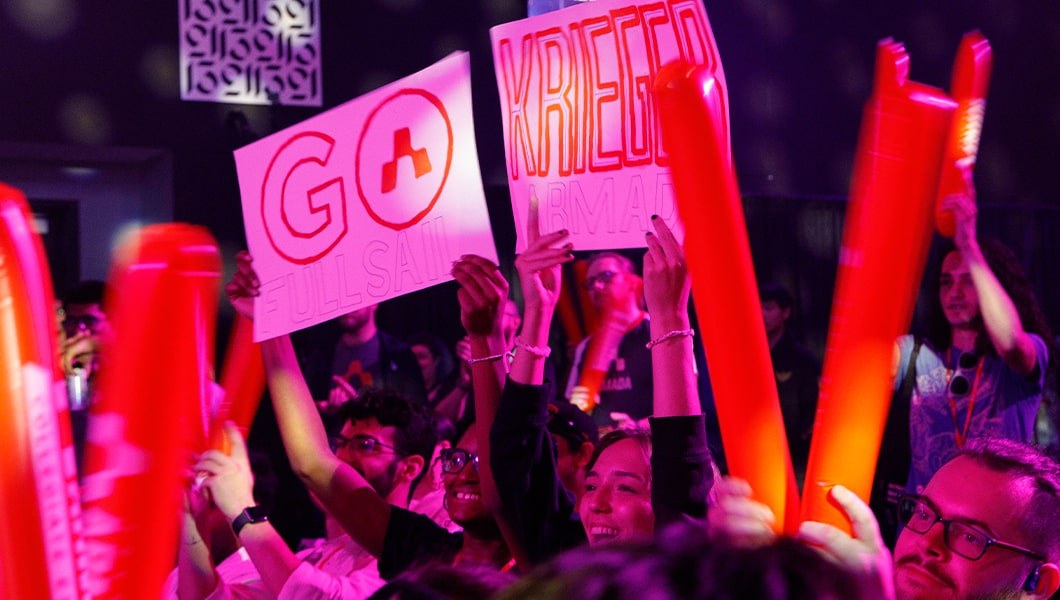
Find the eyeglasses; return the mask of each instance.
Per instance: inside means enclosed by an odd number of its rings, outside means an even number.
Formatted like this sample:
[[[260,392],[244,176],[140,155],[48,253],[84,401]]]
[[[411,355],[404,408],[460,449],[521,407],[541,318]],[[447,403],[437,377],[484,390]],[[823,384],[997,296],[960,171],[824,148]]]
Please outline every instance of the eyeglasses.
[[[607,270],[608,271],[603,271],[591,277],[587,278],[584,284],[584,288],[587,290],[591,290],[595,288],[598,283],[605,285],[610,282],[613,278],[619,274],[618,272]]]
[[[911,495],[904,495],[898,500],[897,510],[899,521],[917,534],[925,534],[937,523],[941,522],[944,528],[943,537],[946,546],[955,553],[970,560],[979,560],[990,546],[995,546],[1011,550],[1044,561],[1045,557],[1039,553],[1023,547],[996,540],[977,528],[961,521],[943,518],[921,496]]]
[[[102,320],[92,315],[81,315],[79,316],[67,316],[62,322],[62,327],[66,337],[71,338],[82,332],[97,334]]]
[[[404,457],[408,455],[395,447],[387,445],[370,436],[364,435],[356,435],[350,439],[340,435],[329,437],[329,444],[332,451],[336,453],[345,448],[350,447],[352,450],[361,454],[381,454],[388,450],[391,453]]]
[[[958,372],[954,374],[950,381],[949,388],[950,394],[957,397],[961,397],[967,395],[971,390],[972,385],[966,373],[975,370],[979,363],[979,357],[972,353],[962,353],[958,360]]]
[[[478,468],[478,454],[459,448],[449,448],[441,450],[440,457],[441,464],[444,473],[453,474],[459,473],[470,463],[477,472]]]

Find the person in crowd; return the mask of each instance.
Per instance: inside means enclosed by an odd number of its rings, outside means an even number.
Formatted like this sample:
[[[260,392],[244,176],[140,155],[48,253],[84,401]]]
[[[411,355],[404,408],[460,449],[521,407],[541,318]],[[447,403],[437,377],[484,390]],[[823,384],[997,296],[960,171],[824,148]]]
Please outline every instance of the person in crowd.
[[[1024,599],[1048,599],[1060,589],[1060,534],[1055,527],[1060,520],[1060,464],[1033,446],[1003,438],[975,438],[934,473],[921,494],[904,494],[898,501],[897,511],[902,527],[892,560],[871,510],[854,493],[837,484],[828,495],[850,520],[852,535],[826,523],[802,522],[796,538],[819,549],[824,555],[854,571],[865,582],[875,581],[884,597],[902,600],[1003,598]],[[752,493],[746,482],[724,481],[719,486],[717,503],[709,516],[712,532],[720,531],[738,543],[753,546],[772,541],[772,516],[769,509],[751,499]]]
[[[364,597],[383,584],[374,557],[345,534],[334,517],[326,512],[327,537],[322,545],[293,554],[263,517],[252,493],[253,478],[241,435],[234,429],[227,432],[234,448],[230,456],[215,450],[204,453],[195,468],[202,476],[201,487],[190,490],[178,563],[177,590],[181,599],[234,597],[355,599]],[[334,458],[360,474],[379,497],[397,506],[408,506],[413,489],[422,479],[436,441],[435,424],[426,409],[393,392],[371,389],[342,407],[343,430],[330,440]],[[209,545],[220,514],[220,527],[234,532],[243,548],[213,568]]]
[[[598,313],[600,326],[577,345],[566,385],[565,398],[592,414],[599,427],[608,427],[641,421],[651,414],[652,358],[645,345],[651,338],[647,312],[642,309],[643,281],[636,273],[632,260],[614,252],[601,252],[592,256],[589,261],[585,285],[592,303]],[[616,347],[607,341],[612,334],[622,336]],[[595,381],[594,374],[602,381]]]
[[[491,469],[501,503],[497,510],[512,538],[508,540],[530,564],[537,564],[559,551],[588,542],[592,545],[650,536],[656,527],[684,517],[704,517],[714,474],[696,387],[688,309],[690,285],[679,243],[661,220],[653,219],[658,235],[649,234],[645,263],[647,307],[652,314],[649,343],[655,386],[639,393],[654,395],[651,444],[646,434],[619,429],[601,438],[587,466],[579,514],[575,497],[562,484],[557,474],[553,440],[548,434],[548,408],[541,391],[549,325],[560,293],[561,264],[571,259],[569,244],[558,246],[566,238],[566,231],[541,235],[533,215],[528,225],[529,246],[516,262],[526,302],[522,332],[516,343],[516,356],[492,426],[490,438]]]
[[[935,315],[925,340],[906,335],[897,342],[896,390],[908,377],[912,384],[908,422],[911,461],[905,491],[920,494],[935,471],[973,437],[998,436],[1025,442],[1031,442],[1049,358],[1047,343],[1051,336],[1025,275],[1010,251],[997,242],[977,240],[974,189],[969,185],[969,193],[950,196],[944,200],[944,208],[954,212],[957,224],[953,250],[946,252],[941,264],[934,307]]]
[[[416,333],[407,340],[420,367],[425,386],[427,404],[439,417],[443,417],[454,423],[462,423],[469,414],[471,381],[470,370],[461,368],[456,362],[453,355],[442,340],[433,334],[425,333]]]
[[[426,403],[426,394],[422,374],[416,358],[407,344],[395,336],[380,329],[376,323],[377,304],[355,310],[336,319],[294,334],[299,359],[312,395],[325,418],[329,433],[333,433],[341,425],[334,416],[342,403],[356,396],[359,391],[368,387],[396,390],[418,403]]]
[[[444,450],[455,447],[462,434],[453,424],[443,417],[434,416],[437,434],[437,441],[429,463],[427,473],[414,489],[412,498],[407,508],[414,513],[423,514],[439,525],[452,532],[460,530],[460,526],[453,522],[445,506],[445,481],[441,455]]]
[[[60,363],[67,381],[67,393],[71,427],[74,443],[76,463],[80,474],[83,461],[89,410],[98,387],[98,375],[104,362],[102,352],[104,343],[112,334],[112,328],[103,307],[107,284],[97,280],[87,280],[78,284],[63,299],[59,317],[59,335]]]
[[[411,566],[429,559],[458,563],[482,563],[506,570],[515,565],[491,515],[483,503],[479,477],[477,441],[473,426],[461,439],[456,447],[444,450],[440,455],[446,492],[445,501],[450,517],[464,529],[462,533],[453,534],[424,516],[392,504],[374,490],[369,479],[327,451],[327,436],[297,362],[289,336],[282,336],[262,342],[262,354],[279,429],[293,469],[354,541],[379,560],[379,574],[388,580]],[[252,267],[250,256],[244,252],[237,257],[237,272],[225,289],[239,313],[251,318],[253,298],[260,295],[260,283]],[[462,321],[468,320],[466,304],[461,302]],[[469,330],[474,345],[476,333]]]
[[[547,429],[553,440],[555,451],[556,472],[564,487],[577,498],[581,498],[584,492],[586,467],[592,459],[595,448],[600,439],[599,430],[592,418],[575,405],[562,401],[549,404]]]
[[[811,352],[796,340],[788,325],[794,311],[794,299],[788,290],[778,285],[766,284],[759,289],[762,314],[767,336],[784,425],[787,433],[789,450],[798,485],[801,489],[806,469],[818,395],[818,382],[821,372],[820,362]]]

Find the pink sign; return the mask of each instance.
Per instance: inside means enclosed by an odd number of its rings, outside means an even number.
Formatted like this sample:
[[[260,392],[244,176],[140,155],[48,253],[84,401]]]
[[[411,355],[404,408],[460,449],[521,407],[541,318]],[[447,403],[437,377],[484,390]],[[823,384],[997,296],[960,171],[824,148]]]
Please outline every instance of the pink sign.
[[[671,227],[679,227],[667,154],[662,145],[652,87],[660,66],[677,59],[709,67],[720,84],[725,135],[728,139],[728,103],[721,63],[702,0],[600,0],[496,27],[491,32],[495,67],[501,101],[508,176],[516,222],[525,223],[531,194],[539,198],[542,230],[570,229],[576,249],[583,250],[645,246],[644,233],[651,230],[650,215],[659,214]],[[516,250],[524,250],[526,243],[520,236]]]
[[[454,53],[431,67],[235,151],[248,243],[263,290],[255,307],[254,340],[259,341],[316,324],[366,306],[451,280],[451,263],[465,253],[497,259],[477,159],[472,118],[469,61],[467,53]]]

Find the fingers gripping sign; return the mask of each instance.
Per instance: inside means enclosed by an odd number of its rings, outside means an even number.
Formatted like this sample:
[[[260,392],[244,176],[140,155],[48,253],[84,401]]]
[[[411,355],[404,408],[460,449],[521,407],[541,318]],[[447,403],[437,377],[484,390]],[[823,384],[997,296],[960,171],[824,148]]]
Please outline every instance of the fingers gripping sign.
[[[484,336],[500,331],[502,315],[501,304],[508,296],[508,284],[496,265],[483,257],[468,254],[454,264],[452,274],[461,287],[458,291],[458,299],[461,309],[461,322],[468,334],[474,336]]]

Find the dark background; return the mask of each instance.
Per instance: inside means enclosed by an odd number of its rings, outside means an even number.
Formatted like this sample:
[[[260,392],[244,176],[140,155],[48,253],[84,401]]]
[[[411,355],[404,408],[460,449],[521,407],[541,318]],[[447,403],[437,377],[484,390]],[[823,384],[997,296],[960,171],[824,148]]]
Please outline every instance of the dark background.
[[[60,294],[78,278],[105,275],[108,241],[86,220],[111,208],[133,206],[138,223],[167,218],[206,225],[220,241],[227,262],[244,241],[231,149],[427,66],[455,49],[471,50],[479,156],[501,253],[511,250],[512,227],[504,175],[499,108],[489,46],[488,27],[525,16],[525,2],[518,0],[324,0],[321,5],[324,107],[316,108],[239,106],[179,100],[177,3],[131,0],[0,0],[0,179],[22,186],[54,219],[56,286]],[[1053,0],[935,2],[808,0],[728,0],[706,2],[730,91],[733,146],[759,278],[791,286],[798,299],[809,344],[820,350],[827,323],[844,204],[864,101],[869,96],[876,41],[889,36],[907,44],[914,80],[946,88],[961,33],[979,27],[993,45],[995,62],[976,177],[983,214],[981,228],[1012,245],[1031,273],[1053,325],[1060,323],[1056,233],[1060,228],[1060,197],[1055,187],[1060,145],[1060,4]],[[385,305],[380,315],[383,323],[400,335],[430,327],[453,339],[458,334],[452,284]],[[43,173],[62,189],[46,195],[30,179]],[[234,126],[237,112],[247,119],[249,131]],[[127,187],[97,187],[117,180]],[[114,190],[134,188],[129,199]]]

